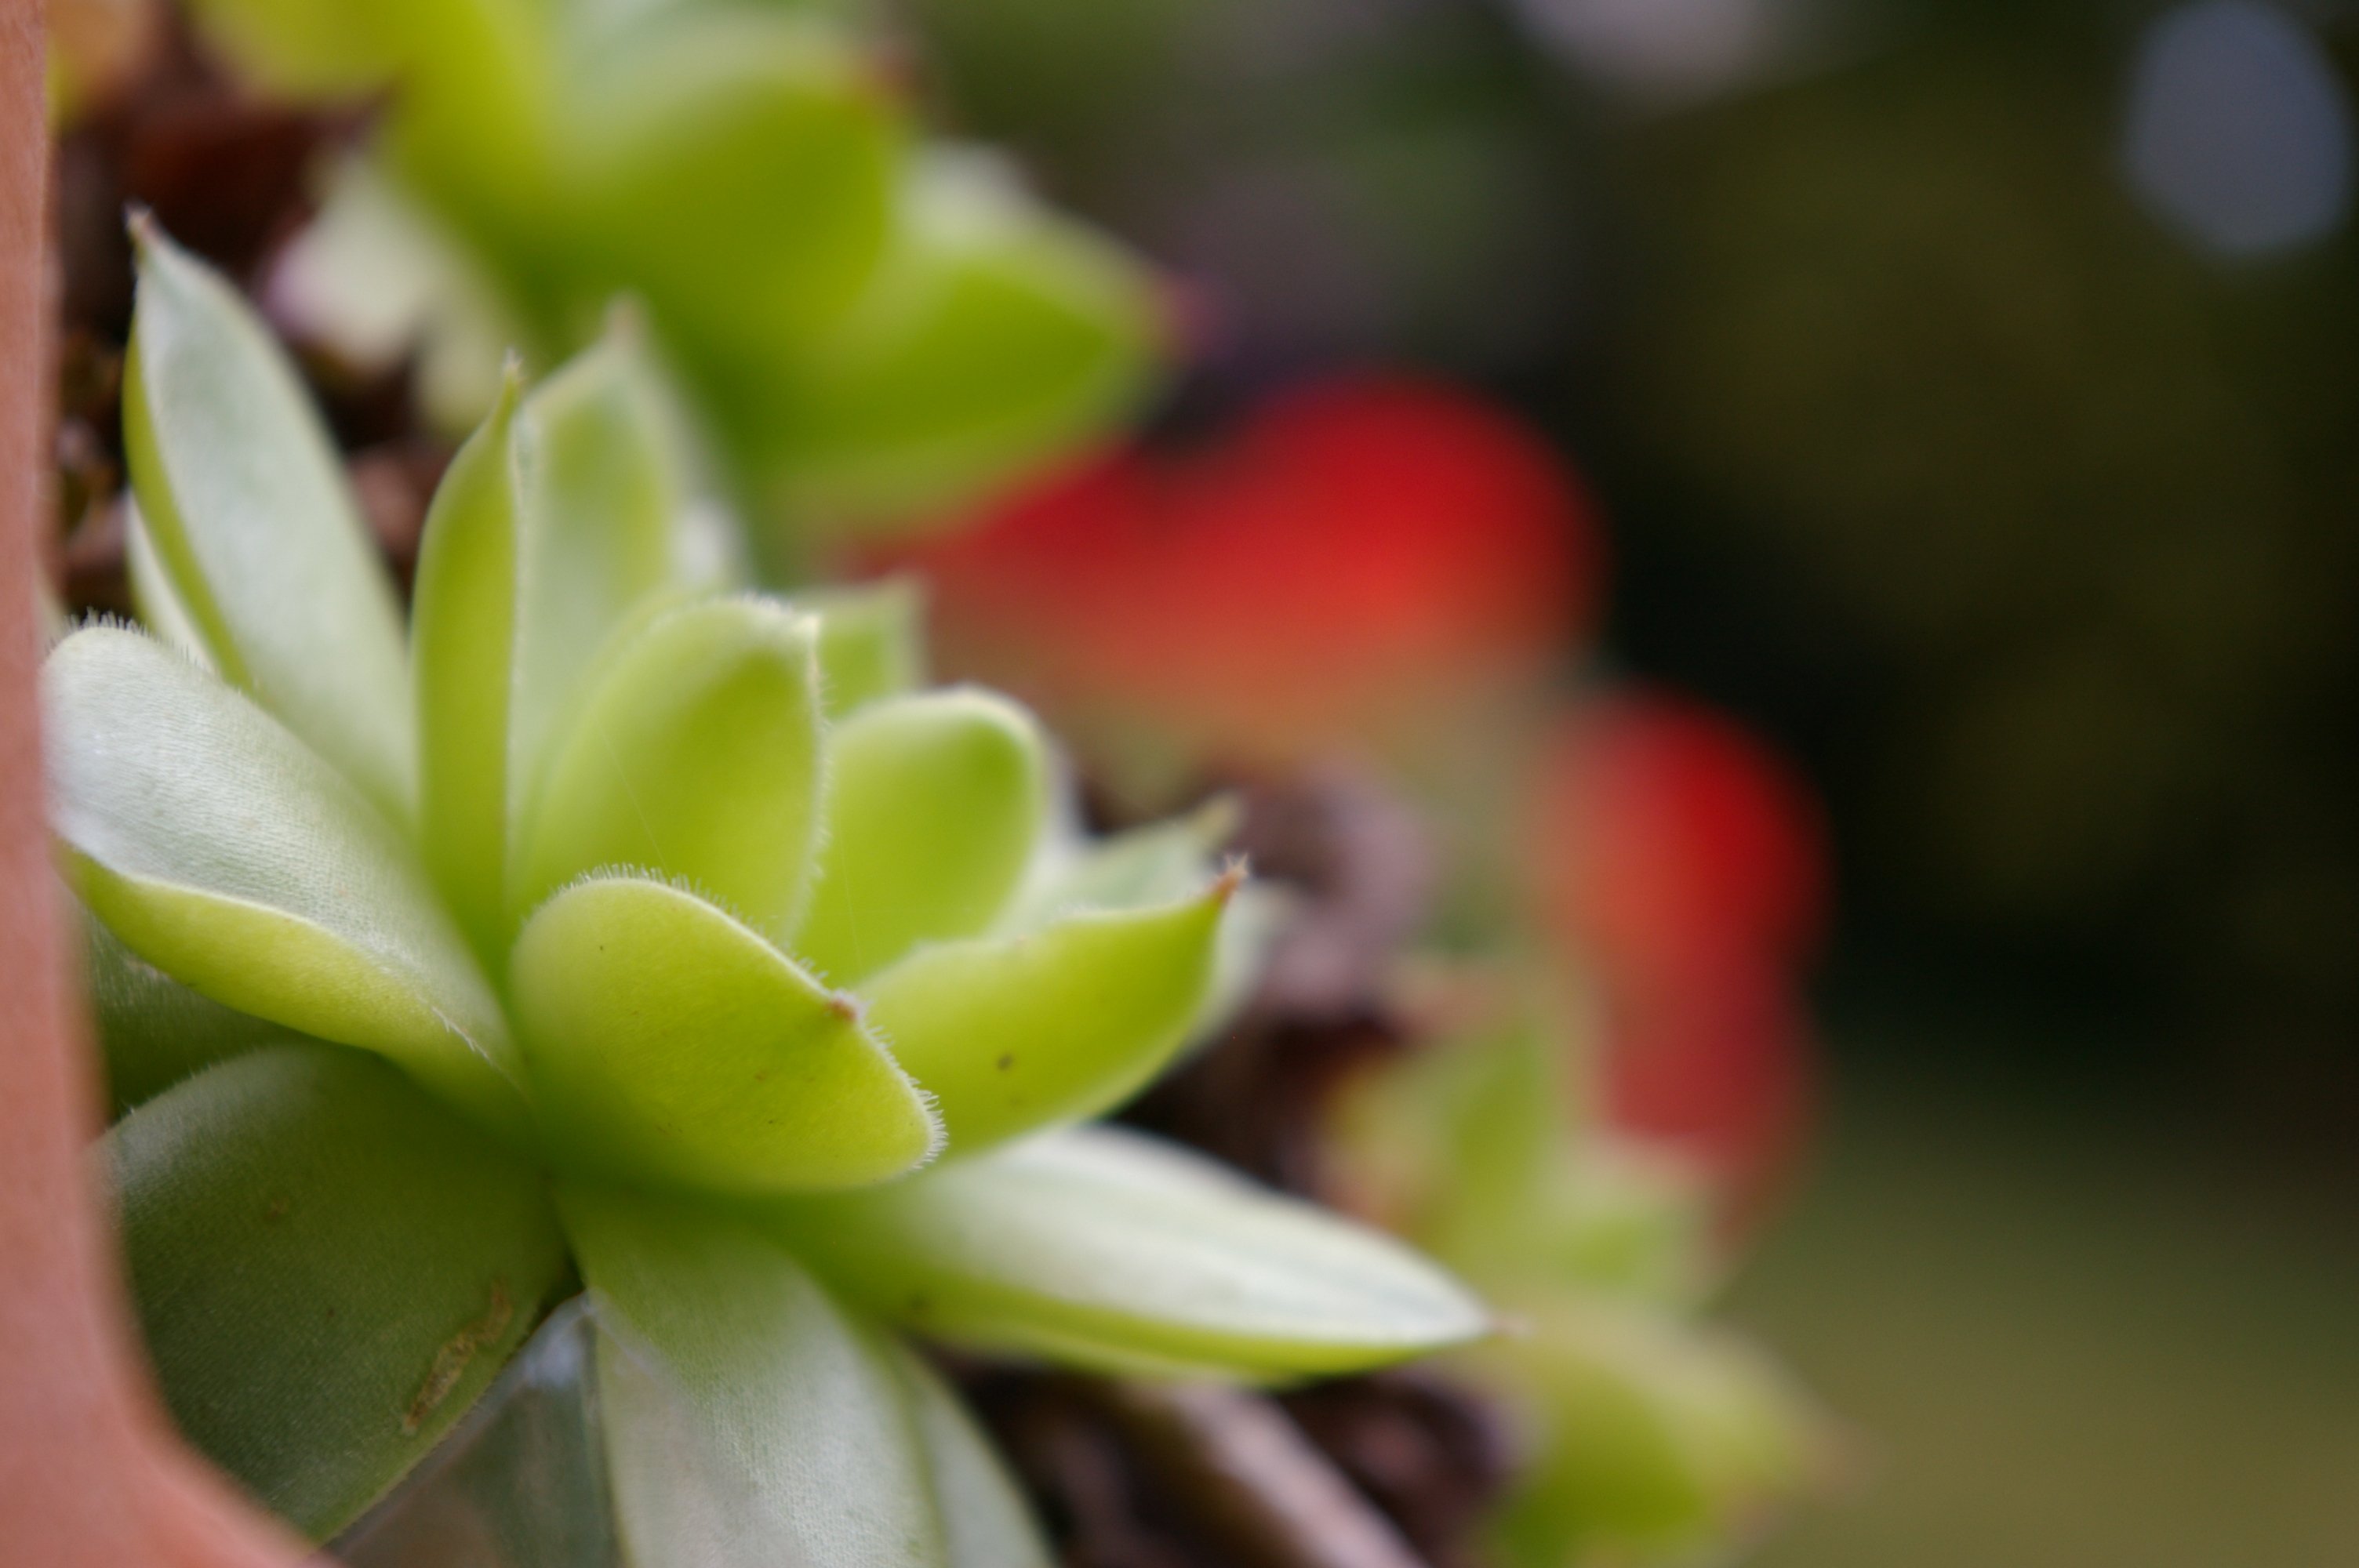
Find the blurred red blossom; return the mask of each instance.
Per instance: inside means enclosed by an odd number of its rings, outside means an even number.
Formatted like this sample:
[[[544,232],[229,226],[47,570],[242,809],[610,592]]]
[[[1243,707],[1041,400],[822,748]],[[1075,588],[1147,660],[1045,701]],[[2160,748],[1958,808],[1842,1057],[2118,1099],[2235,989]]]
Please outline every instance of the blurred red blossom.
[[[1667,979],[1750,956],[1795,962],[1808,957],[1823,922],[1827,894],[1825,832],[1813,796],[1787,765],[1734,721],[1690,699],[1644,689],[1613,693],[1576,709],[1550,735],[1538,765],[1532,809],[1542,913],[1552,927],[1617,974]]]
[[[932,579],[938,638],[950,666],[1018,689],[1065,717],[1151,720],[1190,749],[1226,760],[1287,758],[1414,729],[1462,698],[1535,682],[1593,622],[1603,560],[1592,504],[1549,444],[1512,416],[1466,391],[1406,375],[1368,373],[1314,381],[1277,395],[1208,441],[1108,450],[1021,494],[982,521],[900,557]]]
[[[1679,697],[1639,690],[1605,696],[1566,717],[1540,752],[1527,809],[1534,897],[1549,935],[1599,985],[1606,1025],[1600,1089],[1609,1121],[1691,1156],[1723,1187],[1731,1215],[1741,1222],[1760,1213],[1798,1150],[1810,1108],[1812,1061],[1799,979],[1825,920],[1828,888],[1826,834],[1815,800],[1785,764],[1729,719]]]
[[[1619,1130],[1673,1151],[1698,1168],[1716,1194],[1725,1234],[1742,1238],[1777,1206],[1811,1131],[1818,1075],[1816,1055],[1796,979],[1774,965],[1756,962],[1694,975],[1685,987],[1649,992],[1616,991],[1608,998],[1605,1049],[1599,1088],[1603,1120]]]

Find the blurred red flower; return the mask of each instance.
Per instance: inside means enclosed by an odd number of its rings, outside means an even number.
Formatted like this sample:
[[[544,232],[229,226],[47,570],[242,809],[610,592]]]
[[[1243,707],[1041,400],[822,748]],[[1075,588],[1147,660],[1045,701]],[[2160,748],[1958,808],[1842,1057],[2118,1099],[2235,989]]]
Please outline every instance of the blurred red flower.
[[[1747,1236],[1777,1207],[1808,1141],[1814,1112],[1818,1075],[1816,1055],[1796,978],[1775,965],[1756,962],[1694,975],[1685,987],[1643,993],[1615,989],[1607,999],[1606,1044],[1598,1089],[1603,1119],[1616,1130],[1675,1152],[1700,1170],[1715,1194],[1723,1233],[1734,1240]]]
[[[1114,449],[1051,478],[979,522],[898,557],[933,580],[937,636],[949,666],[1019,690],[1062,715],[1156,725],[1197,750],[1227,758],[1286,757],[1415,726],[1462,696],[1536,679],[1592,622],[1602,561],[1591,503],[1547,442],[1506,412],[1461,389],[1400,375],[1368,374],[1318,381],[1274,397],[1216,438],[1189,448]]]
[[[1824,828],[1814,799],[1784,763],[1730,719],[1678,697],[1643,692],[1608,696],[1569,716],[1541,751],[1528,810],[1533,891],[1549,933],[1601,989],[1606,1022],[1600,1086],[1606,1119],[1618,1127],[1681,1150],[1718,1180],[1739,1223],[1760,1213],[1797,1152],[1810,1108],[1812,1061],[1799,979],[1825,919],[1829,879]]]

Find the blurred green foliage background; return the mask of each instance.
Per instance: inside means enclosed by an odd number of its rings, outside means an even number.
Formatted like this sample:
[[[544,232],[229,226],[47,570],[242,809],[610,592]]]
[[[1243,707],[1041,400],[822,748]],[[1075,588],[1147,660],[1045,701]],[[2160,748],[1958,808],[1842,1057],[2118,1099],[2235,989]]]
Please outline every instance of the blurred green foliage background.
[[[1766,1568],[1956,1568],[2003,1563],[2031,1568],[2321,1568],[2359,1560],[2359,1337],[2351,1333],[2359,1260],[2344,1183],[2265,1162],[2183,1108],[2137,1109],[2097,1095],[2060,1095],[1990,1070],[1856,1067],[1846,1076],[1810,1193],[1737,1284],[1729,1315],[1764,1336],[1854,1426],[1849,1482],[1829,1501],[1788,1521],[1756,1559]],[[1872,1050],[1903,1032],[1967,1060],[1992,1054],[1987,1023],[1928,1033],[1924,1019],[1886,1016],[1837,1025],[1847,1045]]]

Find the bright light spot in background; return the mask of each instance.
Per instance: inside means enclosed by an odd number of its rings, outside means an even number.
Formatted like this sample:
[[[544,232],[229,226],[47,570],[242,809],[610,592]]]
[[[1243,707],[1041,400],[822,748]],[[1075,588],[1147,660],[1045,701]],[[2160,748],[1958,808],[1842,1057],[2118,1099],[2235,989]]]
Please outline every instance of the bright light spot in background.
[[[1582,70],[1638,91],[1681,96],[1700,96],[1731,85],[1756,63],[1770,40],[1772,0],[1515,0],[1515,8],[1541,43]]]
[[[2310,29],[2274,6],[2253,0],[2205,0],[2166,13],[2148,28],[2139,49],[2126,127],[2125,157],[2131,184],[2156,214],[2212,251],[2234,256],[2260,255],[2315,241],[2340,226],[2352,195],[2353,117],[2347,91]]]

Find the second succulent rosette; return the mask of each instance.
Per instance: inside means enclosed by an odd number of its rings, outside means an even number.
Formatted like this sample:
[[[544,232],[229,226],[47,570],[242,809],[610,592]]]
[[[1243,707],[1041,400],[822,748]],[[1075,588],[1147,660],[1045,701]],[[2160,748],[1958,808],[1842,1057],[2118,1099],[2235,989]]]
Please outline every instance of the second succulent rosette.
[[[53,815],[68,874],[92,915],[92,979],[120,1119],[107,1139],[139,1319],[175,1418],[198,1445],[313,1538],[333,1535],[420,1461],[577,1281],[608,1332],[596,1372],[618,1528],[634,1563],[701,1562],[717,1536],[758,1557],[834,1565],[1040,1563],[1046,1556],[995,1458],[940,1379],[891,1330],[1098,1369],[1279,1379],[1361,1368],[1481,1333],[1484,1314],[1451,1280],[1398,1246],[1134,1133],[1079,1126],[1138,1090],[1205,1026],[1246,960],[1234,870],[1215,870],[1201,827],[1182,822],[1092,842],[1068,820],[1049,746],[1026,711],[986,691],[923,688],[910,603],[892,589],[778,599],[743,590],[701,515],[662,388],[628,341],[608,340],[527,392],[515,381],[453,463],[430,508],[408,630],[329,442],[282,353],[219,277],[147,233],[125,398],[136,585],[148,631],[92,625],[63,639],[44,671]],[[678,1529],[685,1486],[704,1525]]]

